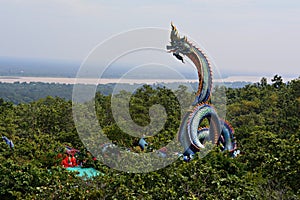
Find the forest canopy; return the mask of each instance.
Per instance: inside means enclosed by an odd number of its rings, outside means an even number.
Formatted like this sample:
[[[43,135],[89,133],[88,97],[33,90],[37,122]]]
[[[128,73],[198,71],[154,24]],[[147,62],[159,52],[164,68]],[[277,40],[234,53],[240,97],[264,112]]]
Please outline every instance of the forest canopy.
[[[12,102],[0,98],[0,133],[13,141],[14,145],[12,150],[4,141],[0,141],[0,199],[121,199],[296,199],[300,199],[299,181],[300,177],[300,77],[287,83],[283,83],[282,78],[276,74],[269,85],[264,77],[259,83],[249,84],[241,88],[225,88],[227,100],[226,118],[234,128],[240,154],[237,158],[230,157],[228,152],[221,152],[217,146],[204,159],[197,156],[189,162],[185,162],[181,159],[162,169],[147,173],[128,173],[115,170],[94,159],[82,143],[79,137],[73,120],[72,109],[72,103],[68,98],[51,96],[40,98],[26,102],[17,100],[22,96],[16,92]],[[155,88],[144,85],[132,95],[130,111],[134,121],[138,124],[143,125],[149,123],[149,108],[153,103],[160,102],[166,107],[168,118],[163,130],[156,136],[148,140],[149,146],[154,149],[160,148],[176,135],[180,120],[178,113],[178,103],[168,88]],[[126,134],[117,126],[113,118],[111,108],[111,94],[98,92],[94,98],[99,123],[108,137],[118,145],[128,148],[138,153],[144,153],[148,150],[143,151],[137,147],[138,138]],[[84,167],[93,167],[103,174],[87,180],[65,170],[61,165],[61,159],[56,156],[63,152],[66,144],[80,150],[82,158],[87,161]],[[181,87],[179,92],[188,96],[188,91]],[[61,87],[57,85],[52,87]]]

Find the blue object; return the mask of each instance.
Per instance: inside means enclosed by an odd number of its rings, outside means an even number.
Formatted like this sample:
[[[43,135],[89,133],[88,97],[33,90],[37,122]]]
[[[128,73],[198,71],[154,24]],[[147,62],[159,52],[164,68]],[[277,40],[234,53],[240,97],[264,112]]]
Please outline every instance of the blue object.
[[[185,162],[189,162],[190,160],[191,159],[187,156],[184,156],[183,159]]]
[[[188,150],[187,148],[183,154],[185,156],[190,156],[195,154],[189,147]]]
[[[66,170],[74,172],[78,172],[80,173],[76,175],[80,177],[85,177],[90,178],[101,175],[103,173],[101,173],[97,170],[93,168],[89,168],[73,167],[70,167],[66,168]]]
[[[145,148],[146,145],[147,147],[148,143],[143,139],[145,138],[141,138],[139,141],[139,145],[143,151]]]
[[[184,161],[189,162],[192,158],[193,160],[193,158],[195,154],[189,147],[188,150],[187,148],[183,154],[183,159]]]
[[[10,141],[6,136],[2,136],[2,138],[11,149],[15,148],[14,147],[14,145],[11,139]]]
[[[233,153],[233,157],[237,157],[240,153],[240,150],[235,150]]]

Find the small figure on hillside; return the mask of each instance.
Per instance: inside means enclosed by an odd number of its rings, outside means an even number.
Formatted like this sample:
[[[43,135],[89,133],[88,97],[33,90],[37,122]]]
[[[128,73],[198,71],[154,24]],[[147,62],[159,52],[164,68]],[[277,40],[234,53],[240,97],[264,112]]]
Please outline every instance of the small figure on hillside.
[[[73,153],[71,160],[72,166],[74,167],[78,166],[77,160],[76,159]]]
[[[68,154],[64,154],[64,158],[61,163],[63,167],[67,168],[68,167],[72,167],[73,166],[72,163],[71,158]]]

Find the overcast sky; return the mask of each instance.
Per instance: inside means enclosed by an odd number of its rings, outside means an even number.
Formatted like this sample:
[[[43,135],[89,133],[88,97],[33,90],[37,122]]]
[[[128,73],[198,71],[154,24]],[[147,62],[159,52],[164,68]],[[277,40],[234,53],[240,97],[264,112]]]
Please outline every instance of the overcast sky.
[[[180,31],[186,33],[205,48],[221,70],[235,74],[271,76],[277,73],[284,76],[298,77],[300,73],[300,1],[296,0],[106,0],[0,0],[0,56],[11,57],[56,59],[82,61],[97,44],[113,35],[127,30],[144,27],[152,27],[169,28],[171,20],[175,23]]]

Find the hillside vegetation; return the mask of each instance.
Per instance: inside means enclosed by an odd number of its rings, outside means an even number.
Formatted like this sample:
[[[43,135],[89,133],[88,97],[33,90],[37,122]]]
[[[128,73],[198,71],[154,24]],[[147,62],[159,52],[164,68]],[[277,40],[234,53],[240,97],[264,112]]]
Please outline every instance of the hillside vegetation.
[[[227,119],[234,128],[240,154],[237,158],[231,158],[228,152],[220,152],[218,146],[203,158],[195,157],[191,162],[185,162],[180,159],[168,166],[157,171],[146,173],[126,173],[109,168],[98,161],[93,160],[91,155],[83,145],[78,135],[73,121],[72,110],[72,102],[58,97],[47,97],[28,103],[21,103],[17,105],[11,102],[0,99],[0,130],[1,136],[6,136],[14,142],[15,147],[12,151],[5,142],[0,141],[0,199],[7,199],[300,199],[300,172],[300,78],[292,81],[287,84],[283,83],[280,76],[275,76],[271,84],[267,84],[266,79],[262,78],[261,82],[236,89],[226,89],[227,103]],[[149,121],[149,107],[158,102],[164,106],[168,115],[167,121],[163,130],[148,140],[152,149],[159,149],[175,137],[180,123],[179,105],[175,97],[170,90],[163,88],[154,89],[148,86],[143,86],[136,91],[130,101],[131,106],[130,110],[133,120],[140,125],[147,125]],[[137,152],[141,151],[136,146],[138,139],[121,131],[113,119],[110,104],[111,96],[98,93],[95,98],[98,120],[106,135],[118,145],[123,146]],[[93,167],[104,174],[92,179],[83,179],[67,171],[60,166],[61,160],[57,158],[58,154],[63,152],[65,144],[81,150],[82,159],[87,160],[84,167]],[[190,96],[184,87],[180,87],[177,92],[183,95]]]

